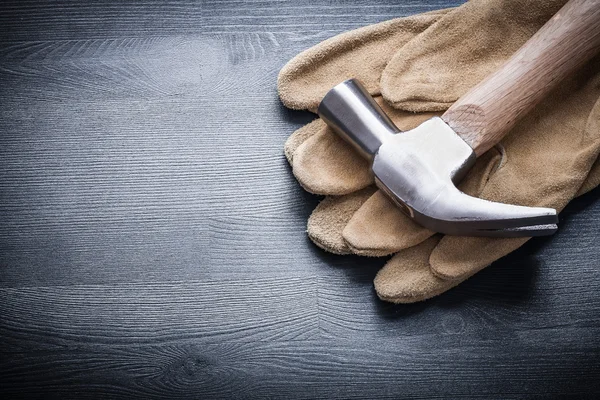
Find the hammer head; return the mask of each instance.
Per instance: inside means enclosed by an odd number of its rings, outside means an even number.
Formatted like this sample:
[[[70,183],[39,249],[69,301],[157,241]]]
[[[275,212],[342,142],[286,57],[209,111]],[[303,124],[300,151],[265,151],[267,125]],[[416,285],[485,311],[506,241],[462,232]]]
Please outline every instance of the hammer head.
[[[547,235],[556,232],[557,214],[554,209],[513,205],[488,201],[470,196],[458,190],[455,186],[473,165],[476,157],[471,147],[462,139],[440,118],[432,118],[413,130],[401,132],[377,104],[362,85],[356,80],[348,80],[334,87],[323,99],[317,113],[336,132],[353,145],[364,156],[372,160],[372,168],[377,186],[390,197],[401,210],[421,225],[433,231],[453,235],[514,237]]]

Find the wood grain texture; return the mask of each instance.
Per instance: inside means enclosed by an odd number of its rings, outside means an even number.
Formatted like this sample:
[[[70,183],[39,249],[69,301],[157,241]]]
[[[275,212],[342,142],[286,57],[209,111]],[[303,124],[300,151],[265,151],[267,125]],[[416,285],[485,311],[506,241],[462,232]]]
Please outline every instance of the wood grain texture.
[[[287,32],[293,34],[312,35],[330,31],[342,31],[398,17],[454,6],[463,2],[462,0],[436,0],[432,1],[406,0],[394,2],[386,0],[354,0],[349,3],[334,1],[325,2],[312,0],[182,0],[149,1],[123,3],[112,0],[89,2],[78,0],[63,0],[48,2],[37,0],[8,0],[2,2],[2,12],[0,16],[0,41],[104,39],[125,37],[144,37],[170,35],[184,35],[210,32],[217,33],[264,33]]]
[[[341,340],[244,343],[237,342],[200,346],[192,343],[155,346],[124,347],[107,349],[92,348],[85,352],[69,350],[44,352],[35,356],[31,353],[24,356],[8,355],[0,363],[5,373],[4,380],[10,387],[24,379],[31,379],[27,392],[40,397],[50,392],[69,397],[77,392],[79,398],[96,398],[93,388],[112,398],[266,398],[383,398],[447,399],[450,393],[454,397],[484,398],[529,397],[533,394],[566,398],[583,398],[590,393],[600,390],[596,371],[600,365],[593,353],[595,349],[587,344],[593,338],[562,328],[564,338],[558,339],[555,329],[503,338],[479,338],[475,344],[458,335],[423,338],[403,338],[395,344]],[[478,382],[486,382],[487,392],[478,391]],[[13,389],[5,392],[13,397],[23,393]],[[548,352],[557,345],[562,349],[558,352]],[[542,375],[544,379],[531,379],[535,374]],[[455,379],[457,372],[465,378],[460,380]],[[565,383],[565,375],[572,379]]]
[[[544,98],[549,92],[584,63],[600,52],[600,0],[570,0],[500,68],[457,100],[441,117],[462,138],[470,145],[478,156],[495,146],[514,126],[521,118]]]
[[[83,2],[74,0],[48,3],[36,1],[4,2],[0,6],[0,327],[0,392],[10,398],[440,398],[596,398],[600,393],[600,266],[598,189],[572,202],[560,216],[561,231],[553,237],[536,239],[445,295],[421,304],[397,306],[377,301],[371,282],[385,259],[334,256],[318,249],[306,238],[306,220],[319,200],[298,187],[283,156],[283,142],[296,129],[314,118],[311,114],[286,110],[277,100],[275,84],[278,71],[292,56],[337,32],[402,15],[453,5],[452,1],[311,2],[307,1],[139,2]]]
[[[318,336],[318,323],[315,281],[299,277],[264,279],[243,279],[223,281],[210,280],[161,283],[148,282],[129,284],[61,286],[26,288],[0,288],[1,310],[3,320],[0,329],[4,344],[10,347],[11,351],[22,351],[38,347],[46,349],[95,344],[128,344],[161,343],[197,338],[205,342],[215,341],[220,343],[243,336],[248,342],[309,339]],[[29,331],[28,341],[23,340],[23,331]],[[296,304],[294,309],[289,309],[289,304]],[[213,290],[218,284],[219,290]]]

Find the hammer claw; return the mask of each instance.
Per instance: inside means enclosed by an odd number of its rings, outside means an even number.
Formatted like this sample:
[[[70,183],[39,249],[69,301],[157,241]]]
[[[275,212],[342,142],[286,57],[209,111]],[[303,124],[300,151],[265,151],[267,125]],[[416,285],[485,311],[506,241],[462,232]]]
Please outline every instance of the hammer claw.
[[[548,208],[530,207],[494,202],[470,196],[460,191],[449,182],[440,188],[440,193],[434,200],[423,207],[418,206],[423,203],[410,198],[408,204],[414,205],[410,209],[411,215],[418,223],[434,231],[448,234],[464,236],[488,236],[515,237],[548,235],[556,232],[558,219],[556,210]],[[409,209],[407,204],[404,210]]]
[[[516,228],[511,228],[492,230],[481,230],[477,232],[476,236],[503,237],[528,237],[543,236],[550,235],[556,232],[558,228],[557,224],[548,224],[544,225],[534,225],[524,226]]]

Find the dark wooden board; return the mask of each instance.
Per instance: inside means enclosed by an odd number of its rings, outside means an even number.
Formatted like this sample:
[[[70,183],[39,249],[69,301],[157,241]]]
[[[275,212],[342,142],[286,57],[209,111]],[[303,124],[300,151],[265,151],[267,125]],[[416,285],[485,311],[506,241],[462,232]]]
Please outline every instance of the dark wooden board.
[[[318,250],[305,236],[305,221],[319,199],[304,192],[296,183],[281,151],[287,136],[314,116],[285,109],[278,101],[275,86],[278,70],[295,54],[339,32],[395,17],[455,5],[461,1],[203,1],[87,2],[75,1],[3,1],[0,11],[0,391],[13,397],[97,398],[485,398],[596,397],[600,395],[600,215],[599,188],[571,203],[561,215],[561,230],[553,237],[535,239],[448,293],[422,304],[395,306],[377,300],[371,281],[385,260],[335,256]]]

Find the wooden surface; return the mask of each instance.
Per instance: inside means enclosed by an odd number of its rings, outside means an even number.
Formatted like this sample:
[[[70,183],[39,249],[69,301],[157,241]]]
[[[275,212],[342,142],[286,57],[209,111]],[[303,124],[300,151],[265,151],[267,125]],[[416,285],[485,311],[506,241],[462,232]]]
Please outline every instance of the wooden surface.
[[[416,305],[395,306],[376,300],[371,279],[386,260],[335,256],[322,252],[306,239],[304,223],[319,199],[302,191],[295,181],[281,151],[287,135],[313,118],[309,113],[287,111],[276,98],[276,72],[296,53],[338,32],[398,16],[449,6],[453,1],[270,2],[233,0],[218,2],[4,1],[0,7],[0,390],[12,398],[400,398],[596,398],[600,393],[600,203],[597,190],[573,202],[561,215],[561,230],[554,237],[537,239],[441,297]]]
[[[529,40],[499,69],[473,88],[458,100],[442,115],[442,119],[462,138],[470,145],[478,156],[495,146],[515,125],[524,115],[540,102],[567,77],[600,52],[600,1],[586,0],[570,0]]]

